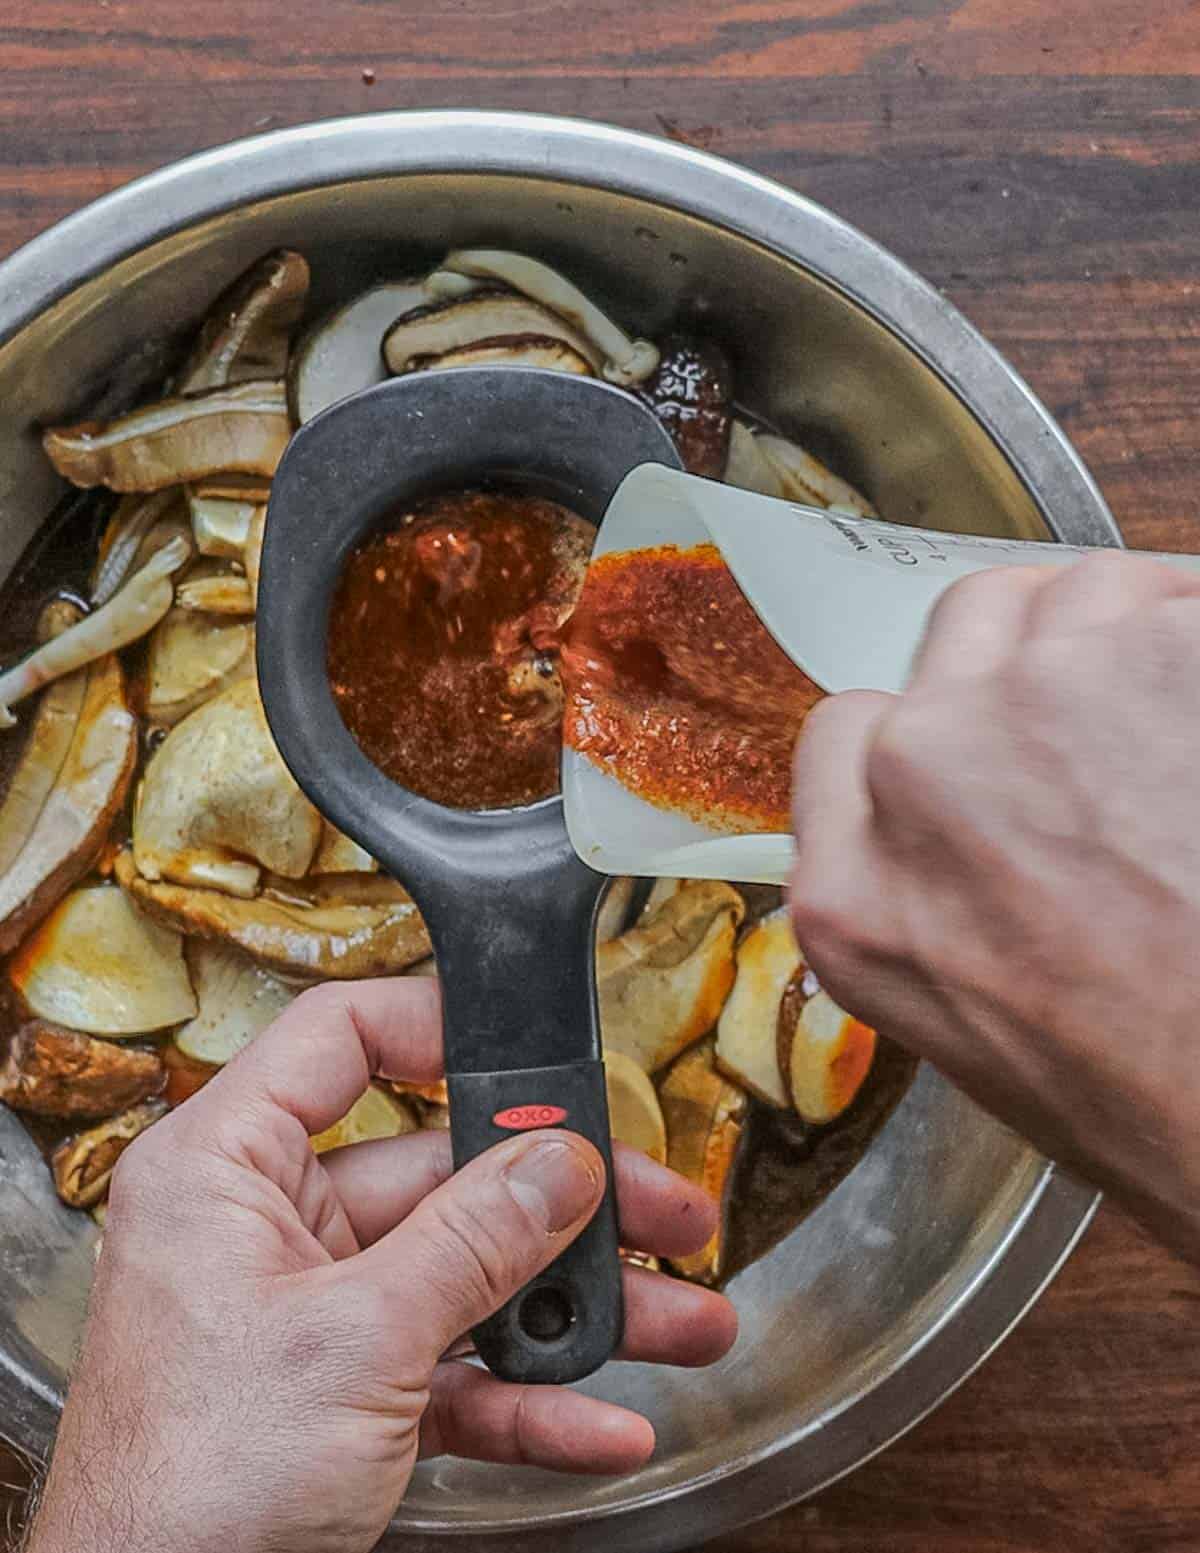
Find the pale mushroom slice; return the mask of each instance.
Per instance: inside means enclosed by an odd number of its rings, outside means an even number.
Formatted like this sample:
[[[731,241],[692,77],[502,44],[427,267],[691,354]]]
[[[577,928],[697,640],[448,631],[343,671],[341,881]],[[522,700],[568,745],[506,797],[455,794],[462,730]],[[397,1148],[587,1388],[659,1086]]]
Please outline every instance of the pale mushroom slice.
[[[674,1259],[673,1265],[685,1277],[708,1284],[719,1280],[723,1267],[726,1218],[729,1206],[729,1188],[748,1102],[745,1093],[716,1069],[711,1039],[691,1048],[679,1057],[664,1077],[658,1091],[667,1133],[667,1165],[705,1190],[721,1208],[721,1221],[715,1234],[700,1252]]]
[[[244,575],[227,571],[204,573],[194,572],[176,586],[175,601],[178,608],[187,611],[238,617],[249,617],[255,613],[255,602],[250,584]]]
[[[598,371],[602,358],[583,334],[546,308],[513,293],[485,293],[433,306],[423,306],[397,319],[383,339],[384,360],[392,374],[403,374],[462,351],[504,341],[512,346],[531,341],[563,347],[568,355],[583,362],[583,372]]]
[[[780,495],[785,499],[836,510],[863,517],[874,517],[878,515],[873,505],[853,485],[836,475],[817,459],[796,443],[775,434],[761,433],[755,439],[758,451],[772,468],[780,484]]]
[[[306,873],[321,836],[322,818],[300,790],[274,747],[254,678],[239,681],[192,712],[171,730],[148,764],[134,806],[132,834],[134,857],[139,872],[148,880],[213,886],[239,896],[254,895],[262,868],[293,879]]]
[[[252,622],[172,608],[155,629],[149,639],[145,676],[145,712],[150,723],[170,727],[232,684],[253,677],[255,634]]]
[[[137,1137],[165,1114],[168,1108],[162,1100],[154,1099],[134,1106],[65,1141],[54,1150],[50,1163],[57,1191],[61,1199],[74,1208],[90,1208],[106,1198],[114,1169],[122,1153]]]
[[[430,955],[430,940],[417,908],[402,887],[380,874],[329,875],[295,882],[279,881],[288,888],[286,897],[274,890],[252,899],[239,899],[221,891],[146,880],[138,872],[129,851],[121,851],[113,864],[116,879],[145,911],[179,933],[226,941],[277,974],[312,979],[350,979],[399,973]]]
[[[776,498],[784,498],[783,483],[773,464],[762,451],[759,440],[750,426],[735,418],[731,425],[729,445],[723,477],[724,483],[749,491]]]
[[[381,347],[387,330],[400,317],[436,299],[423,280],[409,279],[373,287],[315,325],[296,346],[288,374],[289,401],[295,422],[300,426],[332,404],[385,380],[388,374]]]
[[[638,882],[632,876],[617,876],[612,879],[601,901],[596,917],[595,936],[597,945],[618,937],[627,925]]]
[[[667,1151],[666,1128],[658,1096],[651,1080],[635,1061],[620,1051],[605,1051],[604,1059],[610,1130],[613,1138],[644,1153],[660,1163],[666,1163]]]
[[[58,678],[114,652],[149,633],[171,606],[174,594],[172,576],[190,556],[190,547],[181,538],[175,538],[149,559],[104,605],[42,644],[15,666],[0,675],[0,727],[11,727],[16,721],[10,706]]]
[[[262,550],[265,533],[267,506],[264,504],[257,507],[250,521],[243,560],[252,595],[257,602]]]
[[[310,1140],[314,1153],[321,1154],[333,1149],[372,1140],[402,1136],[421,1130],[420,1119],[404,1098],[372,1084],[340,1120]]]
[[[822,1126],[836,1119],[853,1103],[870,1071],[876,1048],[876,1032],[847,1013],[821,988],[812,970],[803,970],[794,975],[785,992],[778,1014],[777,1035],[778,1065],[794,1108],[804,1121]]]
[[[602,358],[601,373],[608,381],[627,387],[644,380],[657,368],[660,358],[658,348],[649,340],[633,339],[572,283],[549,266],[519,253],[489,249],[470,249],[451,252],[442,263],[442,270],[478,278],[498,280],[556,313],[586,339]],[[431,289],[437,286],[436,276],[430,278]]]
[[[185,947],[185,957],[199,1012],[175,1032],[174,1044],[186,1057],[218,1067],[229,1061],[275,1019],[297,995],[297,988],[279,980],[238,952],[214,941],[190,940]]]
[[[126,704],[124,680],[117,657],[109,655],[48,689],[43,698],[52,698],[42,739],[31,738],[16,768],[1,815],[6,863],[0,875],[0,953],[6,953],[93,864],[125,799],[137,756],[137,726]]]
[[[309,874],[376,873],[379,866],[377,861],[363,848],[325,819],[322,824],[321,839],[309,869]]]
[[[171,485],[192,483],[215,470],[229,470],[265,476],[272,475],[292,433],[282,382],[247,381],[189,397],[178,397],[145,406],[109,422],[85,422],[44,432],[43,447],[58,473],[80,487],[103,484],[116,491],[155,491]]]
[[[186,968],[181,940],[138,910],[123,891],[109,884],[74,889],[21,945],[9,962],[9,982],[34,1016],[72,1030],[118,1039],[160,1030],[192,1017],[198,1009]]]
[[[673,877],[669,878],[664,877],[655,879],[638,916],[638,925],[646,925],[667,902],[693,881]]]
[[[243,381],[281,378],[287,368],[290,332],[300,320],[307,297],[310,276],[308,263],[298,251],[280,250],[264,256],[234,282],[213,304],[175,386],[178,394],[193,394]]]
[[[166,1066],[157,1051],[96,1038],[34,1018],[23,1021],[11,1035],[0,1073],[0,1101],[17,1110],[44,1117],[67,1120],[84,1120],[111,1114],[162,1092],[166,1081]]]
[[[202,495],[194,488],[189,488],[187,494],[188,511],[197,549],[202,556],[241,561],[244,556],[251,524],[259,504],[254,500]]]
[[[143,552],[144,543],[153,529],[172,512],[179,499],[177,490],[169,488],[149,495],[134,493],[122,497],[101,538],[98,557],[91,579],[91,603],[98,607],[112,598],[138,564],[148,558]]]
[[[627,1054],[647,1073],[655,1072],[714,1026],[734,980],[734,941],[745,910],[742,898],[732,886],[716,881],[694,881],[666,902],[652,920],[596,947],[596,971],[601,1025],[605,1049]]]
[[[421,364],[421,371],[437,371],[476,366],[522,366],[583,376],[592,376],[590,366],[584,358],[564,343],[550,338],[529,336],[486,340],[429,359]]]
[[[780,1070],[777,1034],[780,1011],[785,992],[804,963],[792,929],[789,912],[783,906],[761,918],[745,934],[737,947],[735,983],[718,1021],[714,1056],[719,1068],[761,1100],[780,1109],[791,1106],[791,1098]]]

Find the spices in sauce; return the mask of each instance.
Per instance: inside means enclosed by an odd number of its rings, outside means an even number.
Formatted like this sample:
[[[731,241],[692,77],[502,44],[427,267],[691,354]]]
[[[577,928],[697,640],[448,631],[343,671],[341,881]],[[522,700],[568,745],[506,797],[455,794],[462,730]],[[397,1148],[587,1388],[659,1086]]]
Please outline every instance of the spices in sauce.
[[[472,490],[436,497],[396,518],[353,552],[335,594],[329,625],[328,665],[332,689],[343,719],[363,750],[388,776],[409,789],[448,806],[481,809],[521,805],[558,791],[563,695],[555,653],[560,632],[579,594],[594,534],[589,523],[546,499]]]
[[[593,563],[566,637],[561,663],[567,692],[564,740],[651,803],[683,811],[711,827],[731,831],[781,831],[789,829],[790,778],[793,748],[804,719],[823,692],[790,661],[758,619],[714,545],[686,549],[670,546],[607,554]]]

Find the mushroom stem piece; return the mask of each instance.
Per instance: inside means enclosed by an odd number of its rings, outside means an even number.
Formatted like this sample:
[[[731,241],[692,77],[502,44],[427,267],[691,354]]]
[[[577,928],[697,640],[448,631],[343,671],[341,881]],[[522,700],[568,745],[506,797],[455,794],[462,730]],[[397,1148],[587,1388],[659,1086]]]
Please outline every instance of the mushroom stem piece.
[[[191,552],[186,540],[175,538],[153,556],[107,603],[40,647],[0,677],[0,727],[11,727],[17,721],[9,707],[49,683],[122,647],[148,633],[168,611],[173,600],[172,574],[184,564]]]
[[[548,266],[525,255],[500,250],[474,249],[451,252],[443,262],[442,270],[479,278],[495,279],[536,300],[579,329],[604,356],[603,375],[609,382],[626,387],[644,380],[657,368],[660,357],[657,347],[650,341],[631,338],[566,278]],[[432,291],[440,284],[437,272],[426,281]]]

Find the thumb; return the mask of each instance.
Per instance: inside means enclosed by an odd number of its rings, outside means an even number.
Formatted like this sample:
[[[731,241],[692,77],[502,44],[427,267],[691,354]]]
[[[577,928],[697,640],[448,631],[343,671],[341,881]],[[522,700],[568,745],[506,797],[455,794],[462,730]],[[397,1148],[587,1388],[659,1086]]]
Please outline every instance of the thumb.
[[[605,1176],[603,1160],[592,1144],[570,1132],[540,1131],[492,1147],[426,1196],[403,1222],[354,1260],[359,1278],[364,1271],[396,1297],[410,1348],[432,1367],[451,1343],[491,1314],[556,1257],[583,1229],[602,1199]]]

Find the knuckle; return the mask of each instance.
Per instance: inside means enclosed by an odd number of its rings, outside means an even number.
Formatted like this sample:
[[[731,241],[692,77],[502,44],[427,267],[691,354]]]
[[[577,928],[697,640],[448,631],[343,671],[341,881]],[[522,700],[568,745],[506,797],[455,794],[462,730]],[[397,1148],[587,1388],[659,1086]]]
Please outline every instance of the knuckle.
[[[444,1201],[430,1202],[432,1224],[426,1242],[427,1278],[449,1308],[492,1309],[500,1305],[516,1287],[513,1252],[503,1231],[512,1225],[496,1225],[481,1210],[455,1195],[447,1192]]]

